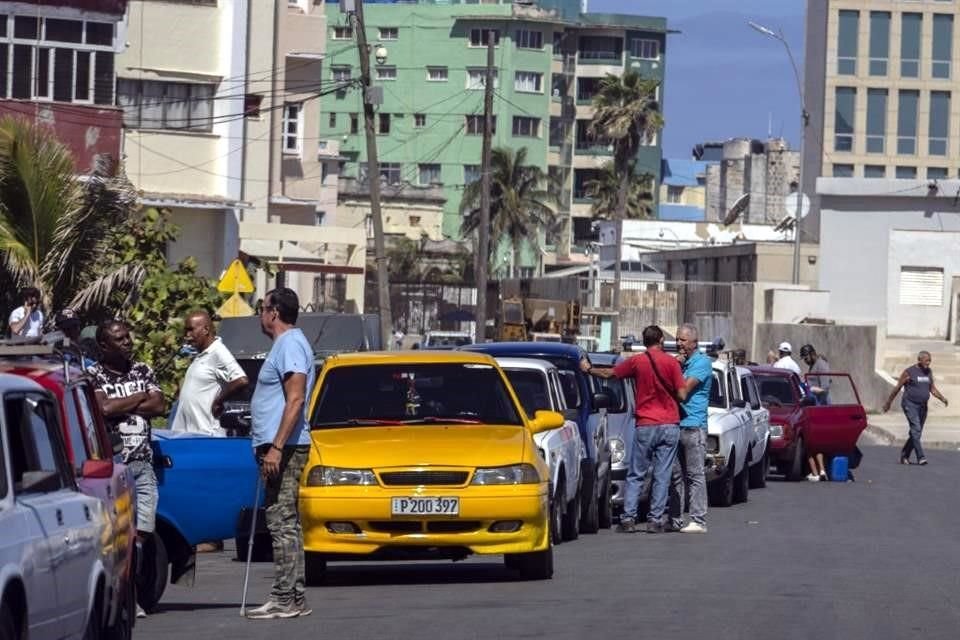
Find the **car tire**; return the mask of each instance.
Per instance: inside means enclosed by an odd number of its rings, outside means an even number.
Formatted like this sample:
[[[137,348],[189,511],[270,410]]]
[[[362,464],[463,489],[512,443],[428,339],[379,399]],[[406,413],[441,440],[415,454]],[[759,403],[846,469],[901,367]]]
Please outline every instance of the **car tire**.
[[[579,536],[579,527],[581,512],[581,489],[578,488],[577,492],[568,502],[564,511],[562,521],[561,537],[565,541],[571,541],[576,540]]]
[[[148,613],[154,612],[165,590],[169,576],[169,560],[166,548],[161,537],[157,533],[152,533],[144,547],[141,564],[141,570],[137,584],[137,603]]]
[[[11,608],[8,603],[3,603],[0,607],[0,638],[15,640],[24,640],[26,637],[26,630],[25,625],[26,615],[22,615],[19,624]]]
[[[588,486],[588,493],[582,494],[581,499],[587,501],[581,509],[580,533],[594,534],[599,531],[599,500],[596,492],[598,479],[595,469],[591,469],[591,480]]]
[[[758,489],[766,487],[766,479],[769,472],[770,461],[769,458],[769,449],[765,449],[762,459],[756,464],[750,467],[750,479],[749,483],[751,489]]]
[[[747,503],[749,494],[749,483],[750,457],[748,455],[739,474],[735,474],[733,485],[733,499],[734,503]]]
[[[108,640],[129,640],[132,638],[136,615],[136,592],[131,576],[126,591],[123,595],[117,611],[116,618],[113,625],[108,626],[105,630],[104,637]]]
[[[322,555],[312,552],[305,552],[305,580],[307,586],[316,586],[321,584],[325,581],[327,565],[326,560]]]
[[[550,506],[550,535],[552,543],[556,545],[562,543],[563,517],[566,504],[564,486],[564,479],[560,475],[557,487],[552,496]]]
[[[93,606],[88,616],[86,626],[83,635],[83,640],[102,640],[104,636],[103,621],[102,602],[103,598],[102,593],[102,589],[98,587]]]
[[[599,506],[599,527],[602,529],[611,529],[613,522],[613,516],[611,499],[612,483],[610,475],[608,471],[604,485],[604,489],[601,495]]]
[[[708,499],[710,507],[728,507],[733,504],[734,482],[734,465],[729,465],[723,477],[708,485]],[[734,459],[732,454],[730,459]]]
[[[504,564],[509,569],[518,572],[521,580],[544,580],[552,578],[553,572],[553,548],[551,544],[546,550],[536,552],[516,554],[508,554],[504,556]]]
[[[798,438],[794,449],[794,453],[791,459],[785,466],[785,479],[792,482],[801,480],[804,476],[804,459],[805,459],[803,442],[803,438]]]

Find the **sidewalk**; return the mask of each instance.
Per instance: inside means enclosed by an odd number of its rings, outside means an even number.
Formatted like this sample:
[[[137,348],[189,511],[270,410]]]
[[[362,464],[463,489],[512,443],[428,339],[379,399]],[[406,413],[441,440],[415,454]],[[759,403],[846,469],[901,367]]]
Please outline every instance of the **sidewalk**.
[[[960,416],[929,417],[923,430],[922,441],[924,448],[960,450]],[[867,431],[889,445],[901,446],[905,442],[908,432],[908,425],[902,412],[897,409],[891,409],[887,414],[867,414],[868,426]]]

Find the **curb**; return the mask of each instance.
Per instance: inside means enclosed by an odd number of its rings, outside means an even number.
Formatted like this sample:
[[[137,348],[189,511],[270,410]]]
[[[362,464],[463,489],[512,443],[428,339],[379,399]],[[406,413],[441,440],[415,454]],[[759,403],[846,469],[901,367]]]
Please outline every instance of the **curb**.
[[[898,436],[886,429],[869,423],[865,432],[881,440],[885,446],[891,446],[898,445],[903,438]],[[930,442],[922,441],[924,449],[943,450],[960,450],[960,442]]]

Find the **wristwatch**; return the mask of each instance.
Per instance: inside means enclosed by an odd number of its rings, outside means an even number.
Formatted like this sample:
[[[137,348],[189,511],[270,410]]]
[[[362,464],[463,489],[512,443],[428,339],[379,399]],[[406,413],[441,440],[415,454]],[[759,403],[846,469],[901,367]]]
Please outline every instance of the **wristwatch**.
[[[278,448],[275,444],[271,443],[270,446],[270,448],[276,450],[282,454],[283,453],[283,449],[279,447]]]

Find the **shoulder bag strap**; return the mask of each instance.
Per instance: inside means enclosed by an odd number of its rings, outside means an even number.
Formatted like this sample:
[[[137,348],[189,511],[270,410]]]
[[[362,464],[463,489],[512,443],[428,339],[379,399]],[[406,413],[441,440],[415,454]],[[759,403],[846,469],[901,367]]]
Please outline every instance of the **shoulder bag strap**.
[[[661,386],[669,393],[676,402],[676,390],[671,390],[670,386],[666,384],[660,373],[650,352],[646,350],[645,354],[648,358],[652,369]]]

